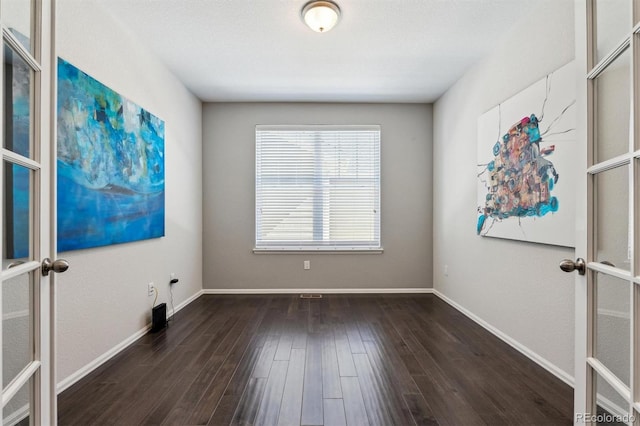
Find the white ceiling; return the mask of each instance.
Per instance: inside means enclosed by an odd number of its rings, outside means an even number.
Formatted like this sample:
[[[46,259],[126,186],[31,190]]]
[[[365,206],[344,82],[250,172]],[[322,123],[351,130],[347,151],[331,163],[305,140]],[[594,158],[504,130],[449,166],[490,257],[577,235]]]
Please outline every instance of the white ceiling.
[[[300,17],[300,11],[307,0],[100,0],[104,7],[127,27],[164,62],[171,71],[197,96],[204,101],[319,101],[354,102],[433,102],[475,62],[490,51],[532,5],[532,0],[336,0],[342,11],[342,19],[333,30],[325,34],[315,33],[305,26]],[[551,0],[536,0],[537,5]]]

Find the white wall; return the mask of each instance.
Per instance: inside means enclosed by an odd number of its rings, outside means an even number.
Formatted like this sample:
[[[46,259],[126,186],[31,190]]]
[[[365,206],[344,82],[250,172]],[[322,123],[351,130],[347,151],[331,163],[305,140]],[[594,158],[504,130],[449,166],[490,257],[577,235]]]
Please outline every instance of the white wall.
[[[477,120],[480,115],[573,59],[574,55],[574,32],[573,1],[566,0],[528,7],[526,17],[506,37],[490,56],[472,68],[434,104],[434,287],[450,299],[535,353],[559,369],[559,373],[569,379],[573,376],[574,276],[560,271],[557,265],[562,258],[574,258],[574,249],[481,237],[477,236],[475,230],[477,219],[476,208]],[[444,265],[448,265],[448,276],[444,275]]]
[[[72,263],[69,271],[59,276],[57,282],[57,365],[58,383],[67,384],[70,376],[150,323],[150,312],[153,298],[147,296],[147,283],[153,281],[160,290],[159,302],[168,302],[168,288],[169,274],[174,272],[181,281],[173,287],[176,307],[202,289],[202,222],[201,103],[146,49],[136,42],[136,38],[114,19],[106,8],[91,0],[62,0],[57,2],[57,43],[58,55],[165,121],[166,201],[164,238],[100,248],[60,253]]]
[[[430,105],[368,104],[258,103],[226,103],[222,104],[205,104],[203,109],[204,205],[204,286],[211,289],[360,288],[431,288],[432,270],[432,224],[431,220],[432,200],[432,114]],[[252,254],[255,241],[255,129],[256,124],[381,124],[381,235],[384,253],[379,255],[367,254]],[[303,270],[304,259],[311,259],[311,270]]]

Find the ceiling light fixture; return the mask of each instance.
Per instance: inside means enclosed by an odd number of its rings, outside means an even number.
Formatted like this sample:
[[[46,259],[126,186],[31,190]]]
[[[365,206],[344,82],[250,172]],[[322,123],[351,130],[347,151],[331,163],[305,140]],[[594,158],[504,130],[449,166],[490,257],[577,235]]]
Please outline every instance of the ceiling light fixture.
[[[337,23],[340,17],[340,9],[337,4],[331,1],[316,0],[312,0],[305,5],[302,10],[302,17],[305,23],[313,30],[317,32],[326,32],[332,29]]]

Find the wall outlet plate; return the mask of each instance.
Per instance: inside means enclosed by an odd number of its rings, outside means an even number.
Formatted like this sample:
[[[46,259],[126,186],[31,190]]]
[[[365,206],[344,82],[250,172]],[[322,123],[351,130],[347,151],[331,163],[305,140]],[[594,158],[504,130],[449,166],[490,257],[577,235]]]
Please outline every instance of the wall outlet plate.
[[[304,260],[303,264],[304,270],[310,270],[310,260]]]
[[[153,296],[154,294],[155,289],[153,281],[148,284],[148,296]]]

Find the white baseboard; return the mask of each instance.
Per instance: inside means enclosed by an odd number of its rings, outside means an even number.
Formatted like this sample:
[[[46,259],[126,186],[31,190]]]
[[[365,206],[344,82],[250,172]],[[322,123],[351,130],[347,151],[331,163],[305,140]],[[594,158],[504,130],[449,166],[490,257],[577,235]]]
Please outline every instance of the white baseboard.
[[[167,314],[168,316],[172,316],[174,313],[179,311],[194,301],[198,298],[203,294],[203,293],[202,289],[175,307],[175,309]]]
[[[20,408],[12,413],[9,413],[3,420],[3,425],[8,426],[12,426],[16,425],[29,416],[30,412],[30,404],[26,404]]]
[[[144,327],[109,350],[58,383],[57,388],[57,393],[59,394],[80,380],[123,350],[128,347],[148,332],[151,326],[149,324]]]
[[[621,407],[612,401],[601,394],[597,394],[597,405],[601,407],[610,414],[622,418],[626,415],[628,416],[627,409]]]
[[[434,289],[432,293],[441,299],[503,341],[514,348],[527,357],[573,388],[574,386],[574,378],[556,365],[542,357],[532,350],[514,339],[474,314],[459,304],[438,291]]]
[[[433,288],[320,288],[322,289],[314,288],[287,288],[285,289],[202,289],[203,294],[292,294],[309,293],[332,294],[391,294],[395,293],[400,294],[428,294],[433,293]]]
[[[59,394],[80,380],[100,366],[134,343],[148,332],[151,327],[151,323],[147,325],[112,348],[61,381],[57,385],[57,393]],[[203,294],[202,289],[175,307],[174,311],[171,312],[169,316],[179,311],[195,300]]]

